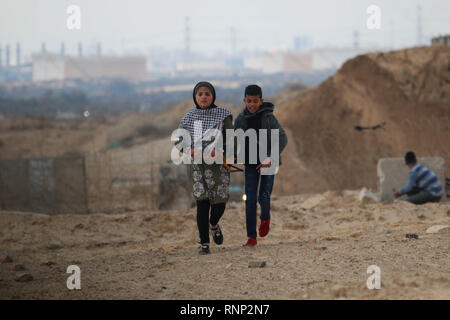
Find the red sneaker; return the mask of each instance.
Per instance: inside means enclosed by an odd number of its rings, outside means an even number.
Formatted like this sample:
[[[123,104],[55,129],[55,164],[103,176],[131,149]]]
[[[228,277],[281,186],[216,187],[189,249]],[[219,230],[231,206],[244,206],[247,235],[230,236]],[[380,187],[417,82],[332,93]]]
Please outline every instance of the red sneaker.
[[[265,237],[268,233],[270,229],[270,219],[265,219],[267,220],[261,220],[261,222],[259,228],[259,236],[261,237]]]
[[[257,245],[257,239],[253,237],[249,237],[247,243],[243,246],[246,247],[253,247]]]

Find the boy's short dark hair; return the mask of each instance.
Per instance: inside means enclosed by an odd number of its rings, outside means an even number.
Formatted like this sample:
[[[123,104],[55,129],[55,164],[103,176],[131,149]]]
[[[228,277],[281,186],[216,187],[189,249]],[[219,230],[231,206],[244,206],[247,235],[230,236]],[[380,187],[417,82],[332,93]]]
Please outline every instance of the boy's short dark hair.
[[[252,96],[260,96],[258,97],[262,98],[262,89],[257,85],[253,84],[246,87],[245,92],[245,96],[249,95]]]
[[[412,164],[417,162],[416,156],[414,152],[412,151],[410,151],[406,153],[405,158],[405,163],[408,164]]]

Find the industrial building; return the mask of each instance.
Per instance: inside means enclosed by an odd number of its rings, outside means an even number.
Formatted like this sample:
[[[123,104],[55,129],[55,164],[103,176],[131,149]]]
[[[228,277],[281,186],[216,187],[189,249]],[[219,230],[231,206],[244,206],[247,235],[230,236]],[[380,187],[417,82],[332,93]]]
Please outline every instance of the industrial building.
[[[263,56],[254,58],[246,58],[243,65],[247,68],[261,71],[265,74],[284,73],[297,73],[299,72],[310,73],[323,70],[332,69],[338,69],[345,61],[358,55],[366,53],[371,51],[371,48],[358,48],[351,47],[347,48],[323,48],[311,49],[301,52],[266,52]]]
[[[47,54],[41,54],[33,56],[32,69],[32,81],[60,80],[75,79],[82,79],[86,80],[90,79],[119,78],[134,81],[142,81],[146,79],[146,57],[142,56],[115,57],[109,56],[70,57],[66,56]]]
[[[431,42],[433,46],[434,45],[443,44],[443,45],[450,46],[450,35],[443,35],[445,36],[440,36],[432,38]]]

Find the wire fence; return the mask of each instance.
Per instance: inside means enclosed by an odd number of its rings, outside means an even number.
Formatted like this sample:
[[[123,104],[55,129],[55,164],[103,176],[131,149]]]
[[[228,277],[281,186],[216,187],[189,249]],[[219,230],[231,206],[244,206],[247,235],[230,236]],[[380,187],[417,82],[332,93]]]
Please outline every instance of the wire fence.
[[[110,154],[95,153],[79,157],[68,157],[0,160],[0,210],[23,211],[52,214],[69,213],[85,213],[100,212],[107,213],[143,210],[174,209],[189,207],[191,203],[191,191],[184,166],[176,166],[170,163],[155,163],[133,155],[117,157]]]

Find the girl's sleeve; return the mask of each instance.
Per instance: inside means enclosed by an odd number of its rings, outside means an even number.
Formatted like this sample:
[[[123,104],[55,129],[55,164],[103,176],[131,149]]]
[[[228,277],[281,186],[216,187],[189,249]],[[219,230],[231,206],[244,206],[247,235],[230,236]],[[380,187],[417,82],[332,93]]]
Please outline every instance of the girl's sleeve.
[[[180,136],[177,141],[174,142],[175,147],[180,151],[182,151],[184,145],[182,137]],[[180,122],[178,129],[185,129],[184,122],[184,118],[185,120],[186,115],[185,115]]]

